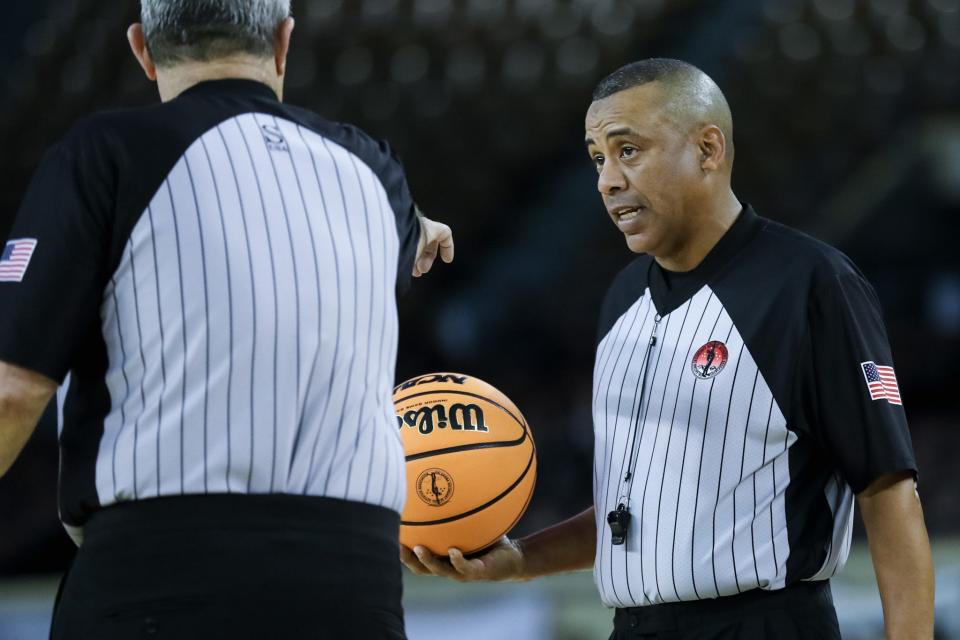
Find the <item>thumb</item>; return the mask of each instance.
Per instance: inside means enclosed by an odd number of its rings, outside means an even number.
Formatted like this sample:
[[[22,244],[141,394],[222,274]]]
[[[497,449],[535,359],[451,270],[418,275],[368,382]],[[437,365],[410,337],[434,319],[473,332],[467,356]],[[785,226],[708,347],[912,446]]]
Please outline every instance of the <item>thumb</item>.
[[[415,262],[414,267],[413,275],[417,277],[428,272],[431,268],[437,256],[437,243],[428,241],[420,251]]]
[[[419,277],[431,269],[439,253],[442,260],[448,263],[453,260],[454,248],[452,232],[449,226],[431,220],[425,217],[420,217],[421,233],[416,260],[414,264],[413,275]]]
[[[443,224],[439,224],[439,232],[437,238],[437,243],[439,250],[440,257],[444,263],[451,263],[454,259],[454,244],[452,231],[449,226]]]
[[[488,564],[481,559],[469,559],[465,558],[460,550],[452,547],[448,552],[451,563],[457,571],[463,575],[476,578],[483,576],[489,567]]]

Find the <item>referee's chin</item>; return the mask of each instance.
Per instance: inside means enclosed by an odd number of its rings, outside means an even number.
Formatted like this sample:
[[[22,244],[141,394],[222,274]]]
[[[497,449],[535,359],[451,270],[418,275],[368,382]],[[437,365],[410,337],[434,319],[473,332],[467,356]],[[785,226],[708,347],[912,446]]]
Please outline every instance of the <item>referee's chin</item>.
[[[646,254],[651,253],[651,249],[654,247],[648,234],[640,233],[629,233],[624,234],[626,245],[631,252],[639,254]]]

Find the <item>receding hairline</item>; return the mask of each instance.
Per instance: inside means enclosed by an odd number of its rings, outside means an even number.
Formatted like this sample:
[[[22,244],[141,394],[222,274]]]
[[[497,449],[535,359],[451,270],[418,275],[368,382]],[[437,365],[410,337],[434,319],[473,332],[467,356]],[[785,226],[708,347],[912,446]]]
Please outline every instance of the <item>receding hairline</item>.
[[[717,126],[723,133],[732,157],[733,147],[733,120],[729,105],[721,89],[706,73],[693,65],[683,61],[665,58],[651,58],[624,65],[600,81],[593,92],[594,103],[635,88],[653,86],[659,88],[662,95],[661,104],[664,116],[685,131],[711,125]]]
[[[593,92],[594,101],[604,98],[624,90],[656,81],[675,83],[680,80],[689,81],[698,76],[707,76],[703,71],[691,64],[681,60],[668,58],[648,58],[623,65],[602,79],[596,86]]]

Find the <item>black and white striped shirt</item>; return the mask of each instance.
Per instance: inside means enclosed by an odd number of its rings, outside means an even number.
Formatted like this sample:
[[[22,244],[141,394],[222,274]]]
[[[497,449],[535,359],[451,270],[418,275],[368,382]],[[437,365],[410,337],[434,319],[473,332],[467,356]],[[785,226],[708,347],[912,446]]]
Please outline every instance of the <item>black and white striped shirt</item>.
[[[875,294],[854,266],[838,251],[757,215],[748,207],[697,269],[683,274],[665,272],[648,256],[639,257],[616,278],[603,305],[594,376],[593,410],[595,434],[594,491],[598,533],[595,578],[605,605],[626,607],[727,596],[757,588],[774,590],[801,580],[827,580],[844,566],[851,539],[854,495],[882,474],[916,469],[903,407],[887,400],[872,400],[861,363],[893,364]],[[622,504],[631,512],[631,522],[625,544],[613,545],[606,515]]]
[[[355,129],[279,103],[268,87],[251,81],[225,80],[199,84],[168,104],[99,114],[78,125],[44,160],[24,201],[12,235],[38,240],[22,283],[0,283],[0,358],[60,380],[71,372],[61,390],[61,516],[73,533],[94,510],[114,503],[163,496],[216,493],[279,493],[333,497],[401,510],[406,495],[402,447],[395,428],[391,399],[398,334],[396,291],[409,278],[419,227],[401,166],[388,149]]]

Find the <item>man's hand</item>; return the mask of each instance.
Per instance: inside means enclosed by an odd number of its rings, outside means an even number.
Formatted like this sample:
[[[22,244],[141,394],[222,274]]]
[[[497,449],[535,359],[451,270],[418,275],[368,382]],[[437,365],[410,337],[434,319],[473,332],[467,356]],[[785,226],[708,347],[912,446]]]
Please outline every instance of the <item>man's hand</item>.
[[[450,264],[454,258],[454,244],[452,232],[449,226],[429,219],[424,216],[418,211],[417,216],[421,229],[416,256],[412,273],[414,277],[418,277],[430,271],[435,260],[439,254],[442,261]]]
[[[518,543],[504,536],[482,556],[468,559],[456,548],[449,549],[449,557],[434,556],[426,547],[417,546],[413,550],[401,545],[401,560],[412,572],[423,575],[436,575],[464,582],[469,581],[493,581],[520,580],[524,578],[524,561],[522,549]]]
[[[591,507],[575,516],[517,541],[504,536],[483,554],[478,557],[468,559],[457,549],[449,549],[449,557],[437,557],[424,547],[418,546],[412,550],[401,545],[400,554],[402,562],[414,573],[425,575],[437,575],[460,581],[490,581],[527,580],[568,571],[586,570],[592,567],[596,551],[595,509]]]

